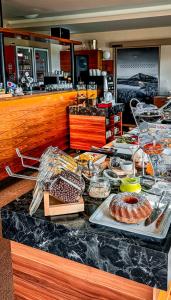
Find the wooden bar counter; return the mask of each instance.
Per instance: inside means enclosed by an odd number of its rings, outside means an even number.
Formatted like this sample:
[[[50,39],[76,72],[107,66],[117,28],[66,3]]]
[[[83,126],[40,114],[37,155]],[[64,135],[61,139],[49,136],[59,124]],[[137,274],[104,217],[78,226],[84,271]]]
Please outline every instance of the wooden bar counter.
[[[49,145],[58,146],[62,149],[65,149],[69,147],[69,120],[67,111],[67,107],[73,104],[77,94],[75,91],[68,91],[64,92],[42,93],[6,99],[1,98],[0,101],[0,180],[4,179],[7,175],[4,169],[5,165],[9,165],[15,173],[22,169],[20,160],[17,157],[15,150],[16,148],[20,149],[22,153],[32,156],[39,157],[41,154]]]

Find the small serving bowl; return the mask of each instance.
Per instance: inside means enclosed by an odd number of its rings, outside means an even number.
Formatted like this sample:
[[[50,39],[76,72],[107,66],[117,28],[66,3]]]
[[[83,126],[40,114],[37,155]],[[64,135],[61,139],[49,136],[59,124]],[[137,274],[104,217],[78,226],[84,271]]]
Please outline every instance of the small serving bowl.
[[[109,169],[107,169],[103,171],[103,176],[109,180],[112,187],[113,186],[120,186],[121,182],[121,181],[117,174],[111,170]]]
[[[121,169],[126,172],[129,172],[133,171],[133,162],[131,161],[121,161],[120,164]]]

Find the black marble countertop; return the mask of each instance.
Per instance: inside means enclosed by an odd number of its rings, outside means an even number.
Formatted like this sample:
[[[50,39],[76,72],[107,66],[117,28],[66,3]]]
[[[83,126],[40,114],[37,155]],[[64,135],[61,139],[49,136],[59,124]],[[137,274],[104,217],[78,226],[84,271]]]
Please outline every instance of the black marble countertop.
[[[122,103],[117,103],[112,106],[113,107],[103,108],[99,108],[95,106],[90,106],[86,107],[82,106],[69,106],[69,114],[72,115],[80,115],[97,116],[104,116],[108,117],[113,114],[117,114],[119,112],[123,112],[124,110],[124,104]]]
[[[1,212],[3,236],[7,238],[66,258],[118,275],[152,286],[156,285],[158,288],[167,289],[168,265],[168,259],[171,242],[171,226],[166,238],[162,240],[158,240],[124,232],[107,227],[89,223],[89,217],[101,203],[101,200],[91,199],[88,195],[84,195],[85,203],[85,212],[71,215],[56,217],[44,217],[43,206],[39,208],[37,212],[32,217],[28,214],[28,210],[32,197],[32,193],[28,193],[3,208]]]

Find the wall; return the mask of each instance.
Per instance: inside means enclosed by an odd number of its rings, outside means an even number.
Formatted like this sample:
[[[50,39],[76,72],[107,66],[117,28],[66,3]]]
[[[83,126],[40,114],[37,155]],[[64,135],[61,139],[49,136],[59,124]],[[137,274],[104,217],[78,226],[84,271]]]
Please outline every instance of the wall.
[[[54,72],[56,70],[60,70],[60,51],[62,50],[62,46],[54,44],[52,44],[50,45],[51,59],[51,71]]]
[[[113,31],[105,32],[84,33],[80,34],[73,34],[71,35],[71,39],[80,40],[86,43],[87,45],[87,41],[91,40],[92,39],[97,39],[98,43],[98,48],[104,49],[109,48],[109,47],[112,42],[125,41],[133,41],[149,39],[150,39],[171,38],[171,27],[161,27],[157,28],[146,28],[142,29],[126,30]]]
[[[35,41],[26,40],[22,39],[6,38],[5,39],[5,45],[12,45],[21,46],[28,47],[43,48],[50,49],[50,44],[48,43],[39,42]]]
[[[167,92],[171,91],[171,45],[164,45],[162,46],[161,46],[160,69],[160,92],[161,94],[165,94]]]
[[[81,34],[72,34],[71,38],[77,40],[81,40],[86,47],[88,47],[88,41],[92,39],[97,39],[98,43],[98,48],[104,50],[109,49],[111,53],[111,57],[113,56],[113,52],[111,48],[111,42],[128,41],[132,41],[156,39],[171,38],[171,27],[159,27],[157,28],[149,28],[129,30],[112,31],[106,32],[83,33]],[[171,45],[162,45],[160,53],[160,94],[167,94],[171,89]]]

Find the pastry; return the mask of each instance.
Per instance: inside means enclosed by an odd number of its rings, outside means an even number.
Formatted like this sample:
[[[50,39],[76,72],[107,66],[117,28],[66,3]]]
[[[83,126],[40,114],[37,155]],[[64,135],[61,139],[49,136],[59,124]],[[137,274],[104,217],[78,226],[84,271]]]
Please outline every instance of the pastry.
[[[136,193],[120,193],[116,195],[115,195],[112,200],[109,206],[110,215],[117,221],[129,224],[135,224],[140,222],[144,220],[148,217],[149,217],[152,212],[152,208],[148,200],[142,195],[140,195]]]

